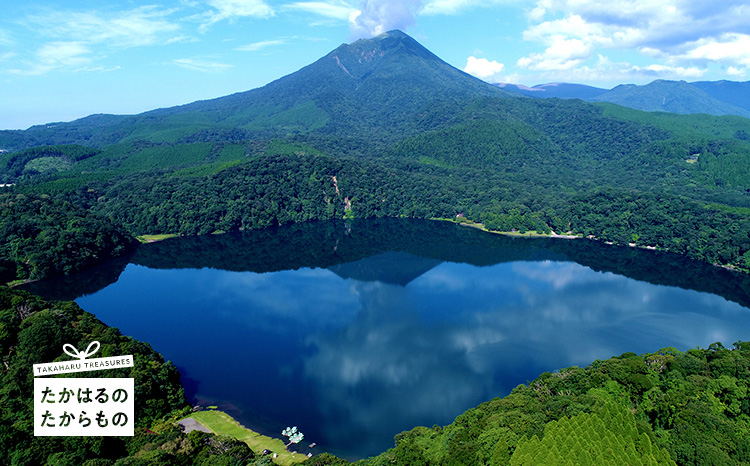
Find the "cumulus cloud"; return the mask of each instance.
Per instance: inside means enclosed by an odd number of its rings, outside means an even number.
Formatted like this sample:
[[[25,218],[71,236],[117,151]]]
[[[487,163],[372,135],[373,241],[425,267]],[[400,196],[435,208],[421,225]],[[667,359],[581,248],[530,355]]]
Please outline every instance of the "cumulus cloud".
[[[539,43],[546,47],[545,51],[531,53],[518,60],[517,65],[525,69],[548,72],[568,70],[577,73],[600,73],[603,65],[601,61],[594,67],[587,63],[605,50],[633,50],[657,60],[653,65],[639,67],[629,64],[625,67],[631,75],[666,77],[695,77],[705,74],[709,65],[718,63],[726,69],[740,70],[750,66],[750,35],[746,34],[747,25],[750,21],[750,5],[738,0],[707,4],[681,0],[667,3],[659,0],[614,0],[607,2],[592,0],[540,0],[526,13],[530,23],[523,35],[525,40]]]
[[[358,12],[352,15],[350,27],[354,38],[372,37],[393,29],[399,29],[404,30],[415,24],[417,15],[422,6],[422,0],[362,0]]]
[[[495,61],[491,61],[485,58],[478,58],[471,56],[467,58],[467,63],[463,71],[479,78],[487,80],[497,76],[504,68],[504,64]]]
[[[727,33],[718,38],[703,39],[690,45],[689,49],[681,58],[696,60],[706,60],[724,63],[730,63],[745,66],[750,66],[750,34]]]
[[[727,68],[727,74],[733,77],[739,78],[740,79],[744,78],[747,74],[747,69],[738,68],[731,66]]]
[[[552,42],[546,50],[542,53],[533,53],[526,57],[520,58],[516,64],[520,67],[535,70],[567,70],[577,66],[590,58],[593,48],[590,44],[585,43],[583,40],[575,38],[568,39],[558,36]]]

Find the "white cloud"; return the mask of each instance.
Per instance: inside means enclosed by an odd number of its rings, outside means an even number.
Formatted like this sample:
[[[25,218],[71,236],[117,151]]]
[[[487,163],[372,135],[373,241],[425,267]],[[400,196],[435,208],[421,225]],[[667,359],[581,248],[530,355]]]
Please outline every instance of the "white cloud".
[[[644,82],[662,79],[680,80],[698,78],[704,76],[707,72],[707,68],[672,66],[655,63],[650,65],[640,66],[625,62],[613,62],[603,55],[599,55],[597,60],[592,64],[582,65],[569,69],[555,69],[541,70],[534,78],[534,82],[580,82],[613,83]],[[520,82],[517,76],[505,77],[506,82]],[[524,76],[523,80],[529,80],[528,76]]]
[[[166,45],[176,43],[184,43],[195,42],[198,40],[194,37],[193,37],[185,35],[181,35],[179,36],[175,36],[166,40],[164,43]]]
[[[71,42],[54,42],[48,43],[39,48],[35,55],[35,60],[25,60],[26,69],[12,69],[8,71],[13,74],[24,75],[39,75],[44,74],[52,70],[65,67],[74,69],[74,71],[88,65],[92,62],[91,51],[84,43],[73,41]]]
[[[295,2],[283,5],[282,9],[301,11],[310,13],[327,18],[344,21],[350,21],[360,11],[345,2],[335,2],[335,3],[315,1],[309,2]]]
[[[10,46],[14,44],[14,41],[12,40],[10,32],[6,31],[7,30],[0,29],[0,45],[6,46]]]
[[[217,10],[216,15],[221,19],[225,19],[233,17],[266,17],[275,15],[273,10],[264,0],[209,0],[207,3]]]
[[[577,38],[567,39],[559,36],[554,39],[552,44],[542,53],[533,53],[518,60],[517,65],[520,67],[535,70],[568,70],[579,65],[591,57],[593,50],[592,46]]]
[[[267,18],[275,15],[273,8],[262,0],[209,0],[208,3],[214,10],[205,14],[205,20],[201,27],[204,30],[216,23],[225,20],[229,20],[240,17],[248,17]]]
[[[524,31],[523,36],[525,40],[542,42],[548,44],[561,37],[576,38],[592,42],[601,42],[610,40],[599,25],[587,23],[580,15],[571,15],[566,18],[543,22],[537,25],[529,27]]]
[[[86,67],[78,69],[77,71],[98,72],[108,72],[120,70],[122,68],[119,66],[106,67],[102,66],[92,66],[90,67]]]
[[[36,29],[41,35],[62,40],[72,40],[90,43],[101,43],[117,47],[130,47],[152,45],[166,42],[173,33],[179,29],[179,25],[166,18],[173,14],[176,10],[166,10],[151,6],[144,6],[131,10],[105,14],[101,12],[90,11],[86,12],[56,11],[51,11],[41,15],[31,16],[26,19],[27,24]]]
[[[109,12],[91,11],[70,11],[45,9],[41,13],[25,17],[20,23],[34,32],[39,38],[48,40],[45,44],[41,45],[34,56],[21,61],[25,69],[18,68],[10,71],[16,74],[43,74],[56,69],[67,69],[71,71],[97,71],[118,69],[118,66],[107,66],[91,65],[94,61],[107,57],[107,50],[165,44],[173,42],[189,40],[184,36],[174,36],[181,26],[168,18],[177,11],[173,9],[164,9],[154,6],[145,6],[129,10]],[[5,35],[0,32],[0,43],[4,42]]]
[[[85,45],[80,42],[55,42],[44,45],[38,50],[37,55],[42,61],[49,63],[58,63],[64,65],[79,65],[87,62],[91,60],[82,56],[87,55],[91,52]]]
[[[634,67],[635,70],[642,70],[646,72],[653,72],[660,76],[671,76],[677,78],[696,78],[700,77],[706,73],[706,70],[695,67],[685,67],[675,66],[677,67],[659,64],[654,64],[644,67]]]
[[[750,35],[744,34],[730,33],[732,34],[726,34],[717,39],[703,39],[692,45],[691,49],[682,56],[686,59],[707,60],[715,62],[739,64],[746,66],[750,66]]]
[[[286,39],[278,39],[274,40],[259,41],[249,44],[242,46],[236,48],[236,50],[243,51],[257,51],[269,47],[286,43]]]
[[[233,65],[226,64],[198,59],[182,58],[184,59],[177,59],[173,60],[174,64],[183,68],[203,72],[219,72],[231,68]]]
[[[527,12],[527,17],[532,21],[542,21],[546,13],[546,9],[541,5],[537,5],[536,7],[532,9]]]
[[[486,80],[500,74],[504,68],[504,64],[495,61],[491,61],[485,58],[478,58],[471,56],[467,58],[467,63],[463,71],[479,78]]]
[[[599,50],[635,50],[644,55],[659,59],[662,63],[634,70],[640,73],[669,73],[688,77],[702,74],[707,63],[718,63],[738,69],[750,65],[750,36],[745,33],[750,22],[750,5],[741,0],[732,0],[711,4],[686,0],[667,2],[660,0],[611,0],[607,2],[596,0],[541,0],[526,13],[530,23],[523,35],[525,40],[540,43],[547,47],[544,52],[532,53],[518,61],[519,66],[539,71],[568,70],[580,67]],[[653,67],[660,64],[666,68]]]
[[[741,79],[745,78],[747,74],[747,69],[738,68],[731,66],[727,69],[727,74],[733,77],[735,77]]]

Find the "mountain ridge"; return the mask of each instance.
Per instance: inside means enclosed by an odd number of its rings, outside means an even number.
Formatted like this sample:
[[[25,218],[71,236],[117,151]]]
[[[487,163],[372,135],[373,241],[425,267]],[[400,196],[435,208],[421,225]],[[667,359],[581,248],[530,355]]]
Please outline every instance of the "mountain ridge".
[[[734,115],[750,118],[750,82],[716,81],[689,82],[658,79],[644,85],[621,84],[611,89],[606,89],[574,83],[555,83],[539,84],[531,87],[508,83],[496,83],[502,89],[529,97],[546,98],[579,99],[590,102],[608,102],[634,109],[653,112],[660,111],[681,114],[692,114],[703,113],[717,116]]]

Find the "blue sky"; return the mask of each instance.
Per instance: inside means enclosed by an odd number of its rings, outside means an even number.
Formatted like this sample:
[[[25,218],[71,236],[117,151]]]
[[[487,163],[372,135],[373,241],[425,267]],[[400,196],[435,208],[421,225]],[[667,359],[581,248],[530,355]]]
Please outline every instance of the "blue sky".
[[[217,97],[258,87],[309,64],[341,44],[396,28],[402,29],[447,62],[489,82],[510,82],[528,85],[550,82],[576,82],[609,88],[621,83],[645,84],[655,79],[746,81],[750,67],[750,5],[744,0],[725,0],[721,2],[646,0],[545,0],[535,1],[489,0],[120,0],[105,2],[98,0],[32,1],[7,0],[0,18],[0,129],[18,129],[54,121],[67,121],[96,113],[130,114]]]

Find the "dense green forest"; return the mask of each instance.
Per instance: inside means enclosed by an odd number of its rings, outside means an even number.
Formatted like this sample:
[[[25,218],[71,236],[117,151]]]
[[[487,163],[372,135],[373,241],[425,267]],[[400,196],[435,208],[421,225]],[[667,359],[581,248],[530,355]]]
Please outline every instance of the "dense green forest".
[[[244,443],[196,431],[185,435],[174,425],[174,420],[191,410],[186,402],[178,371],[147,344],[122,335],[116,328],[110,328],[71,302],[49,303],[29,294],[0,287],[0,379],[0,465],[108,466],[205,465],[256,465],[271,464],[267,458],[257,457]],[[100,356],[134,355],[134,367],[72,374],[66,376],[99,377],[130,377],[134,379],[135,393],[135,436],[128,437],[35,437],[33,423],[33,364],[70,359],[61,352],[66,342],[77,348],[83,348],[93,341],[100,341]]]
[[[188,235],[261,228],[309,220],[394,217],[423,218],[455,218],[458,214],[498,231],[570,232],[618,244],[653,247],[686,255],[694,259],[748,270],[750,245],[748,210],[743,203],[746,196],[736,189],[748,180],[726,182],[723,187],[708,188],[709,168],[702,168],[703,154],[695,164],[687,164],[679,153],[660,174],[652,171],[644,160],[641,164],[612,155],[598,161],[581,155],[559,167],[540,155],[536,163],[522,161],[537,156],[493,145],[474,146],[465,140],[471,133],[458,132],[443,140],[426,138],[409,150],[406,142],[394,146],[392,155],[364,158],[325,154],[325,145],[314,142],[267,140],[180,146],[148,144],[111,148],[77,163],[108,167],[90,175],[67,176],[62,171],[10,188],[3,196],[2,257],[13,278],[37,278],[77,270],[97,260],[121,255],[132,243],[128,236],[164,233]],[[449,155],[459,147],[473,147],[478,156],[459,167],[453,166]],[[434,147],[438,141],[456,140],[444,150]],[[653,179],[657,174],[671,183],[667,187]],[[708,152],[707,167],[720,158]],[[484,154],[494,146],[500,155]],[[161,162],[170,170],[155,168]]]
[[[453,218],[462,213],[464,217],[484,224],[488,229],[502,231],[571,232],[623,245],[632,244],[677,252],[697,260],[728,265],[744,270],[748,268],[750,241],[746,209],[693,199],[681,194],[621,188],[596,188],[579,193],[563,186],[553,190],[542,184],[528,185],[504,175],[473,168],[459,170],[407,161],[395,162],[379,159],[365,161],[319,154],[307,149],[251,157],[238,163],[224,162],[216,174],[186,170],[169,175],[137,173],[108,180],[92,181],[59,196],[101,218],[107,218],[134,235],[168,233],[188,235],[261,228],[302,221],[341,218],[407,217],[412,218]],[[29,186],[30,192],[48,189],[49,184]]]
[[[121,255],[133,249],[137,242],[123,229],[104,218],[59,198],[46,195],[0,194],[0,272],[0,280],[6,282],[18,279],[38,279],[53,275],[68,274],[90,267],[101,262]]]
[[[518,386],[507,397],[494,399],[464,413],[448,426],[419,427],[397,435],[395,447],[374,458],[360,461],[356,465],[471,465],[622,464],[735,465],[750,464],[750,399],[747,394],[750,383],[750,343],[737,341],[731,349],[715,342],[707,349],[693,349],[683,352],[669,347],[650,354],[638,355],[628,353],[606,360],[597,360],[585,368],[571,367],[552,373],[545,373],[527,384]],[[342,460],[326,454],[307,461],[309,465],[348,464]]]
[[[15,182],[36,177],[53,172],[65,170],[75,163],[100,153],[99,149],[77,145],[54,145],[50,146],[44,145],[20,151],[9,156],[0,181],[7,182]]]

